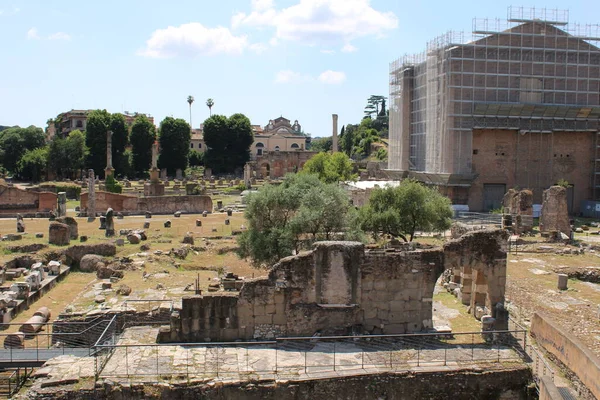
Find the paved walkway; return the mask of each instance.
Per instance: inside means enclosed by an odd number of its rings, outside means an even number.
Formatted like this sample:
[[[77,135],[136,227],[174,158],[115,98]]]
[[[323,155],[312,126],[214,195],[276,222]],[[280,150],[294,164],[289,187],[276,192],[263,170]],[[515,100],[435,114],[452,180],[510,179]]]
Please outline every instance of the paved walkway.
[[[169,379],[192,380],[212,380],[235,381],[251,379],[313,379],[321,377],[419,369],[431,367],[452,369],[459,366],[486,364],[500,360],[521,362],[520,356],[510,347],[484,344],[466,345],[448,345],[441,342],[438,347],[428,344],[427,349],[417,350],[411,345],[389,341],[357,341],[331,342],[307,340],[274,345],[270,344],[242,344],[181,346],[177,345],[140,345],[148,343],[147,339],[157,334],[157,328],[139,327],[127,329],[118,344],[124,346],[116,348],[103,369],[100,377],[115,380],[151,382]]]

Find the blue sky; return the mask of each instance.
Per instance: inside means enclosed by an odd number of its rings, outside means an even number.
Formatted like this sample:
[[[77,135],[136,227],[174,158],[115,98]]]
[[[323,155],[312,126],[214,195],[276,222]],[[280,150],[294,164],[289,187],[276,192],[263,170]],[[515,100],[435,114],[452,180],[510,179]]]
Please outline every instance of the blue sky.
[[[0,0],[0,125],[44,126],[47,119],[70,109],[105,108],[112,112],[125,111],[150,113],[158,123],[165,115],[190,119],[186,97],[193,94],[192,121],[196,128],[208,115],[206,98],[214,98],[213,113],[229,115],[238,112],[246,114],[254,124],[264,125],[271,119],[281,115],[299,122],[313,137],[331,135],[331,113],[339,113],[340,125],[359,122],[367,97],[372,94],[387,94],[389,62],[404,54],[422,51],[427,41],[450,30],[471,32],[473,17],[506,18],[508,2],[455,1],[343,0],[233,0],[214,2],[196,0],[58,1]],[[570,22],[600,23],[600,1],[569,2]],[[564,2],[531,2],[527,7],[565,8]]]

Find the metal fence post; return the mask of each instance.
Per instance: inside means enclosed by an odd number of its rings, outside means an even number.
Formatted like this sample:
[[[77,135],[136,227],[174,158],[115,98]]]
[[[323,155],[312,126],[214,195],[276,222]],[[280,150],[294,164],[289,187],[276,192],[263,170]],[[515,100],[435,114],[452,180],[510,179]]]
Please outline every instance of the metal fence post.
[[[307,373],[307,350],[305,349],[304,365],[305,373],[306,375]]]
[[[126,372],[127,376],[129,376],[128,361],[128,347],[129,346],[125,345],[126,357]]]
[[[160,380],[159,369],[159,347],[155,346],[154,345],[156,352],[156,357],[157,377],[157,382],[161,381]]]
[[[444,346],[444,366],[448,365],[447,364],[447,346]]]
[[[187,347],[186,350],[186,375],[188,383],[189,385],[189,347]]]
[[[417,348],[417,367],[421,366],[420,365],[420,344]]]
[[[219,348],[220,347],[216,346],[216,372],[218,378],[219,376]]]
[[[275,369],[274,373],[277,374],[278,372],[278,343],[276,340],[275,345]]]
[[[475,334],[471,333],[472,343],[471,349],[472,361],[474,361],[474,335]]]
[[[336,370],[336,343],[334,339],[333,346],[333,368],[335,372]]]
[[[361,348],[361,367],[364,371],[364,348]]]

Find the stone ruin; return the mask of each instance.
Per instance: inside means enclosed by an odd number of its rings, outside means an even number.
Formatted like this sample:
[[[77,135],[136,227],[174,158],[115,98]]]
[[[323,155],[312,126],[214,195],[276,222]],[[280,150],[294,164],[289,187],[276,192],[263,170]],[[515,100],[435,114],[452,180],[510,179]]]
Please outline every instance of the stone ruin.
[[[553,186],[543,192],[543,197],[541,215],[539,223],[540,232],[554,232],[558,234],[562,233],[568,237],[571,235],[571,227],[568,214],[567,193],[566,187],[558,186]]]
[[[312,251],[285,258],[271,268],[267,277],[244,281],[239,293],[219,293],[183,297],[181,308],[174,311],[171,316],[170,326],[161,328],[159,335],[159,342],[188,342],[268,339],[280,336],[311,336],[316,333],[331,334],[346,334],[356,332],[375,334],[400,334],[432,330],[432,299],[436,281],[445,270],[452,270],[462,291],[461,300],[469,305],[471,314],[481,309],[495,329],[507,329],[507,315],[504,309],[504,297],[506,281],[506,251],[507,233],[503,230],[483,230],[469,233],[438,248],[412,251],[366,251],[363,244],[356,242],[317,242]]]
[[[520,234],[531,231],[533,228],[533,195],[532,191],[528,189],[524,190],[509,189],[503,198],[503,215],[502,224],[503,228],[511,230],[514,234]]]

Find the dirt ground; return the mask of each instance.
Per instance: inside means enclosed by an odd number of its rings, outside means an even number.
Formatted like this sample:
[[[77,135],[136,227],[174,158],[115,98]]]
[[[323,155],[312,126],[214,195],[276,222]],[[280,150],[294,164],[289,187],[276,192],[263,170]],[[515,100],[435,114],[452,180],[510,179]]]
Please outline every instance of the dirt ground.
[[[101,290],[101,281],[92,273],[73,272],[57,286],[14,320],[19,323],[23,322],[41,306],[48,306],[55,317],[69,306],[74,311],[90,311],[97,308],[117,307],[126,299],[177,299],[194,292],[184,291],[185,287],[192,284],[199,278],[201,290],[206,291],[209,284],[215,282],[220,274],[231,272],[242,277],[250,278],[265,275],[266,271],[253,268],[247,260],[241,259],[235,253],[236,241],[231,231],[239,231],[245,222],[243,212],[234,212],[230,218],[224,213],[216,213],[203,217],[199,215],[182,215],[179,219],[169,215],[156,215],[149,219],[150,229],[145,230],[149,239],[137,245],[130,244],[125,239],[125,246],[117,246],[116,260],[127,256],[133,263],[135,269],[124,271],[124,278],[113,284],[113,289]],[[141,229],[147,218],[140,216],[128,216],[123,219],[114,219],[116,238],[105,238],[105,231],[99,229],[100,223],[98,218],[92,222],[87,222],[87,218],[77,218],[79,234],[88,236],[88,243],[97,243],[114,240],[119,237],[119,229]],[[0,262],[6,262],[22,254],[9,252],[6,247],[34,243],[48,243],[48,219],[25,219],[26,231],[23,240],[0,242]],[[184,260],[168,255],[169,251],[183,247],[181,240],[188,231],[195,237],[194,247]],[[0,234],[16,232],[16,219],[0,219]],[[133,290],[130,296],[118,296],[115,289],[123,284],[130,286]],[[94,299],[99,295],[104,296],[107,301],[99,306]],[[165,228],[163,223],[168,220],[172,222],[171,228]],[[37,232],[44,233],[44,239],[34,238]],[[141,245],[149,245],[149,250],[140,250]],[[62,247],[50,246],[45,252]],[[196,226],[197,219],[203,223],[201,227]],[[79,244],[79,240],[71,240],[72,245]],[[75,216],[74,211],[69,211],[66,215]],[[228,217],[231,225],[224,225]],[[7,281],[5,285],[10,285],[11,281]]]

